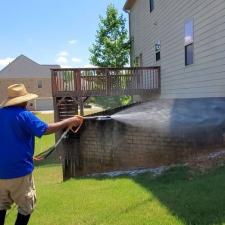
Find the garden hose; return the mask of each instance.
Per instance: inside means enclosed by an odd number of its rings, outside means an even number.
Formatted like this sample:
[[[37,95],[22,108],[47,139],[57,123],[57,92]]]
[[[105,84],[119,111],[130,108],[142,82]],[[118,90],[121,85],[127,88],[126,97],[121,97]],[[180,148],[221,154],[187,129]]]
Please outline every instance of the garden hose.
[[[72,131],[75,135],[78,132],[83,124],[84,120],[108,120],[112,118],[109,116],[95,116],[83,117],[79,115],[74,115],[80,119],[80,123],[78,127],[70,126],[66,129],[56,143],[51,147],[45,151],[33,157],[33,158],[35,161],[39,161],[47,158],[55,151],[57,147],[60,143],[65,136],[66,138],[67,133],[70,131]]]

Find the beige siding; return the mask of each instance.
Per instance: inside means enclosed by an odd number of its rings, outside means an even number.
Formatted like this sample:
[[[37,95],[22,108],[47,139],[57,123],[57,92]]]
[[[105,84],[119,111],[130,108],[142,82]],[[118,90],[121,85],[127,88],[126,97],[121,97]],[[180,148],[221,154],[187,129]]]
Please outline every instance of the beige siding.
[[[31,78],[33,79],[27,78],[21,78],[5,79],[1,78],[3,79],[0,79],[0,104],[7,96],[7,87],[10,85],[17,83],[23,83],[26,87],[28,91],[29,92],[34,93],[39,95],[39,97],[50,97],[52,96],[51,87],[51,79],[49,78]],[[42,80],[42,88],[38,88],[37,80]]]
[[[48,110],[52,110],[54,109],[53,104],[53,99],[52,97],[50,98],[41,98],[35,99],[35,110],[38,111]]]
[[[150,14],[149,7],[149,0],[137,0],[130,12],[131,26],[131,34],[134,38],[133,57],[138,56],[142,54],[144,66],[161,65],[162,89],[161,98],[206,97],[225,97],[225,0],[174,0],[170,1],[160,0],[155,0],[155,9]],[[194,64],[187,66],[184,63],[184,23],[189,20],[193,20],[194,26]],[[161,42],[161,61],[156,63],[154,46],[157,40]]]

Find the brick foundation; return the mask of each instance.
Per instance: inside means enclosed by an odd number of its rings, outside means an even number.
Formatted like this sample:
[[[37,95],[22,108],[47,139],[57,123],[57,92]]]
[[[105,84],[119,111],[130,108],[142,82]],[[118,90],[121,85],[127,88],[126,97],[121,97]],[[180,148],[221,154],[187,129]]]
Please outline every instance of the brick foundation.
[[[75,135],[71,133],[68,138],[64,140],[61,146],[64,151],[64,179],[71,177],[93,173],[144,167],[155,167],[177,163],[182,163],[196,156],[214,151],[218,148],[224,147],[223,135],[223,131],[225,127],[224,123],[217,124],[215,120],[215,127],[210,123],[209,129],[203,129],[199,126],[193,126],[193,132],[184,132],[180,135],[174,133],[153,128],[145,129],[141,127],[135,127],[112,119],[103,121],[86,121],[79,134]],[[183,125],[178,130],[185,129],[185,125]],[[220,102],[225,104],[225,99]],[[221,110],[221,116],[225,115]],[[225,111],[224,107],[221,108]]]

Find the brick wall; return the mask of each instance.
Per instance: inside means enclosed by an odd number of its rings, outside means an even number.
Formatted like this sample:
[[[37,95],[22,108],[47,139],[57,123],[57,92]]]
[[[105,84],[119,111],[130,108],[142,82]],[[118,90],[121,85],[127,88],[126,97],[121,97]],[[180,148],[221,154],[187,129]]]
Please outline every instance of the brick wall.
[[[158,166],[184,162],[197,155],[204,154],[216,150],[216,148],[224,145],[222,133],[218,135],[218,140],[207,138],[205,141],[204,137],[199,136],[179,137],[172,137],[166,133],[158,133],[155,131],[148,131],[122,124],[113,120],[108,121],[87,121],[78,135],[70,134],[69,138],[63,141],[62,147],[66,153],[66,157],[64,177],[72,177],[80,175],[85,175],[90,173],[111,171],[114,170],[135,168],[142,167],[158,167]]]
[[[61,148],[64,153],[64,179],[76,176],[99,172],[103,172],[122,169],[122,170],[141,167],[155,167],[177,163],[182,163],[196,156],[215,151],[219,148],[224,147],[223,135],[225,128],[225,100],[224,98],[214,102],[206,99],[205,102],[201,99],[192,101],[188,100],[181,101],[181,104],[176,102],[166,103],[168,107],[172,106],[175,111],[179,111],[180,104],[191,112],[189,116],[186,110],[185,117],[193,116],[192,121],[190,118],[190,123],[183,123],[177,124],[177,121],[173,121],[174,124],[171,123],[171,130],[160,130],[155,127],[150,128],[137,127],[113,120],[105,120],[95,121],[87,120],[79,133],[75,135],[71,133],[62,143]],[[204,119],[197,120],[195,112],[192,108],[192,104],[199,112],[199,117]],[[161,101],[156,103],[150,104],[161,106],[166,102]],[[194,120],[194,124],[191,127],[191,132],[189,126]],[[176,113],[172,119],[175,120],[177,117]],[[204,108],[204,104],[208,108],[207,112]],[[176,129],[180,130],[176,133],[173,133]],[[175,130],[173,126],[177,126]],[[205,125],[202,128],[201,124]]]

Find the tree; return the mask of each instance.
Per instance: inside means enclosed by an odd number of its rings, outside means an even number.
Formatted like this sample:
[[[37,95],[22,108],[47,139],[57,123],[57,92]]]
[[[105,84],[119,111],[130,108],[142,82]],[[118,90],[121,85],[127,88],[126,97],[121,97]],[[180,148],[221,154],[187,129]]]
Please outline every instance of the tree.
[[[122,14],[118,15],[117,9],[111,4],[107,7],[106,18],[100,17],[99,29],[97,33],[95,42],[89,50],[91,54],[90,59],[91,64],[101,67],[123,67],[127,64],[129,60],[130,44],[127,30],[125,26],[126,21]]]
[[[97,30],[96,38],[95,42],[89,50],[91,54],[90,59],[90,63],[96,66],[101,67],[124,67],[129,61],[130,43],[127,30],[125,25],[126,21],[122,14],[120,16],[117,10],[111,3],[107,8],[106,14],[106,18],[100,17],[99,30]],[[112,97],[97,97],[92,99],[95,103],[105,108],[114,108],[123,105],[128,104],[131,100],[131,96],[116,96]]]

